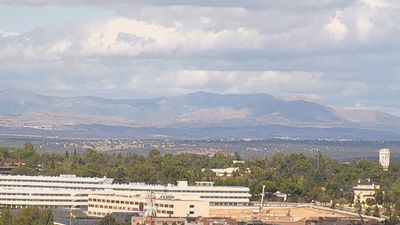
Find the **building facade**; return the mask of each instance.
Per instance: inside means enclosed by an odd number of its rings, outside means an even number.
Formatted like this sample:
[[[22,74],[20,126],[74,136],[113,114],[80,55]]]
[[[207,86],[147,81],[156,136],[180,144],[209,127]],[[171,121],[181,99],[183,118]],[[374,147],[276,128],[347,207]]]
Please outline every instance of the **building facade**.
[[[375,201],[375,193],[380,189],[380,185],[377,182],[370,179],[365,179],[363,180],[358,180],[357,186],[355,186],[353,187],[354,197],[354,203],[358,203],[362,204],[362,205],[366,203],[368,199],[374,199]]]
[[[116,212],[145,212],[149,199],[146,193],[133,195],[129,192],[120,192],[116,193],[108,191],[89,195],[88,210],[88,215],[97,217],[101,217]],[[197,196],[181,196],[166,194],[155,194],[153,201],[154,209],[156,212],[156,216],[163,217],[209,217],[209,202],[202,200]]]
[[[74,175],[46,176],[22,176],[0,175],[0,204],[8,207],[21,208],[21,207],[34,206],[53,208],[88,208],[89,194],[95,194],[100,191],[124,192],[129,192],[133,195],[141,195],[145,193],[152,192],[162,194],[167,194],[183,196],[194,196],[209,203],[210,206],[243,206],[249,204],[250,195],[248,187],[234,187],[214,186],[214,182],[198,182],[194,185],[189,185],[187,181],[178,181],[177,185],[167,184],[169,185],[150,185],[142,183],[114,184],[112,179],[104,177],[102,178],[92,178],[78,177]],[[40,200],[36,197],[40,194]]]

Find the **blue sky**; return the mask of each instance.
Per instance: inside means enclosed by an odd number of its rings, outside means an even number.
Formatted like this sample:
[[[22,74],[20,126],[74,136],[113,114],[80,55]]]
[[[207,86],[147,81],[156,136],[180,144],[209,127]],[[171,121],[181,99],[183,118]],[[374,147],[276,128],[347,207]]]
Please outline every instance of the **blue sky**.
[[[30,31],[36,28],[75,22],[93,20],[115,16],[113,10],[110,10],[103,7],[80,6],[66,5],[48,5],[40,6],[18,5],[4,5],[4,4],[0,6],[0,16],[1,14],[0,26],[3,31],[14,32],[20,33]]]
[[[90,95],[114,98],[127,98],[175,95],[198,91],[208,91],[220,93],[268,93],[284,99],[304,99],[336,107],[380,110],[400,115],[400,50],[400,2],[391,0],[306,0],[293,2],[288,0],[219,1],[143,0],[119,0],[115,1],[95,0],[86,1],[74,0],[0,0],[0,89],[11,88],[20,88],[44,94],[63,96]]]

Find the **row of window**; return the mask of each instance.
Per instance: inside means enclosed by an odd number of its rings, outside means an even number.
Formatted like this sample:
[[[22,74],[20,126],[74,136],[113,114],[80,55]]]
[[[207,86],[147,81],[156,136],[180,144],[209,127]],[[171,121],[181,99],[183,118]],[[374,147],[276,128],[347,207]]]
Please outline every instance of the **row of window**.
[[[200,196],[200,198],[216,199],[248,199],[248,197],[232,196]]]
[[[173,215],[173,211],[159,210],[157,210],[157,213],[168,214],[169,215]]]
[[[27,185],[28,184],[24,185],[20,184],[20,185],[0,184],[1,187],[6,187],[27,188],[56,188],[72,190],[104,190],[104,188],[92,187],[61,187],[51,186]]]
[[[137,205],[141,204],[139,202],[127,201],[114,200],[104,199],[89,198],[89,202],[98,202],[109,203],[124,204]]]
[[[23,182],[40,183],[52,183],[69,184],[85,184],[83,185],[90,184],[100,185],[105,184],[101,181],[102,182],[94,182],[90,181],[86,182],[82,182],[66,181],[56,181],[38,180],[22,180],[6,179],[2,178],[0,181],[0,185],[2,181],[3,182]]]
[[[132,207],[118,206],[102,205],[93,204],[89,204],[89,207],[94,208],[108,209],[121,210],[133,211],[137,211],[140,209]]]
[[[40,208],[51,209],[67,209],[71,206],[39,206]],[[26,205],[7,205],[8,208],[14,208],[18,209],[23,208],[27,208],[32,207],[31,205],[27,206],[29,205],[24,206]]]
[[[86,200],[82,199],[23,199],[7,198],[3,198],[5,199],[0,199],[0,201],[14,201],[31,202],[64,202],[87,202]]]
[[[35,193],[30,195],[35,196],[72,196],[69,194],[54,194],[46,193],[38,194],[40,193]]]
[[[0,195],[5,196],[17,196],[15,195],[24,196],[29,196],[29,194],[27,193],[1,193]]]
[[[137,208],[123,207],[105,207],[103,208],[106,209],[122,210],[133,211],[138,211],[138,209]],[[173,211],[163,210],[157,210],[157,213],[166,214],[170,215],[170,216],[174,215],[174,213]],[[107,214],[103,212],[89,211],[88,210],[88,214],[93,215],[105,215]],[[96,207],[96,205],[89,205],[89,207],[102,208],[104,207],[102,207]],[[194,211],[190,211],[189,213],[193,215],[194,213]]]
[[[217,202],[210,202],[210,206],[245,206],[249,204],[247,203],[234,203],[230,202],[226,203],[225,201],[225,203]]]
[[[99,212],[94,212],[88,211],[88,214],[91,215],[105,216],[109,213]]]
[[[103,199],[89,198],[89,202],[99,202],[108,203],[123,204],[134,205],[138,205],[141,203],[139,202],[129,201],[117,200]],[[156,203],[155,206],[170,208],[174,208],[174,205],[172,204],[162,204]]]
[[[150,191],[157,191],[170,192],[175,193],[173,192],[188,193],[212,193],[233,194],[248,194],[248,192],[246,191],[218,191],[190,190],[161,190],[145,189],[141,189],[121,188],[116,187],[113,189],[123,191],[134,191],[141,192],[145,191],[149,192]],[[1,186],[6,187],[23,187],[38,188],[36,187],[45,188],[55,188],[55,186],[49,186],[35,185],[21,184],[17,185],[3,184],[0,183]],[[90,187],[61,187],[61,188],[77,190],[84,189],[89,190],[102,190],[105,188],[97,187],[92,187],[88,186]]]

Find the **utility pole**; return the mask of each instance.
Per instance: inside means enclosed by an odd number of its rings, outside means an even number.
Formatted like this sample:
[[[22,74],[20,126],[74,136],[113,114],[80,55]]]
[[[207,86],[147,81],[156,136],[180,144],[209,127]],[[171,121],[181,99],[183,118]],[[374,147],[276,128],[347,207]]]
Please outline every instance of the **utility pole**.
[[[320,169],[320,160],[321,154],[319,149],[317,149],[317,155],[316,168],[319,172]]]
[[[265,189],[265,185],[263,185],[262,190],[261,202],[260,203],[259,212],[261,212],[263,208],[264,201]]]

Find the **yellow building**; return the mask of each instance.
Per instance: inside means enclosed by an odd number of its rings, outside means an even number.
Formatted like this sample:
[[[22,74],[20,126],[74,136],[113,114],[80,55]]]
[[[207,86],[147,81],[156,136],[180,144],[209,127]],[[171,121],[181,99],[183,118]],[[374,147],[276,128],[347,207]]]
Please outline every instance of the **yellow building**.
[[[97,217],[101,217],[114,212],[144,212],[148,201],[146,194],[132,194],[132,192],[108,192],[98,193],[89,195],[88,215]],[[209,217],[209,202],[201,199],[197,196],[180,195],[182,196],[167,194],[160,194],[156,193],[153,202],[158,216],[163,217]]]
[[[380,189],[380,185],[376,182],[370,179],[365,179],[361,180],[358,180],[357,186],[355,186],[353,187],[354,195],[354,203],[361,203],[363,206],[367,201],[369,199],[374,199],[375,201],[375,193]]]

